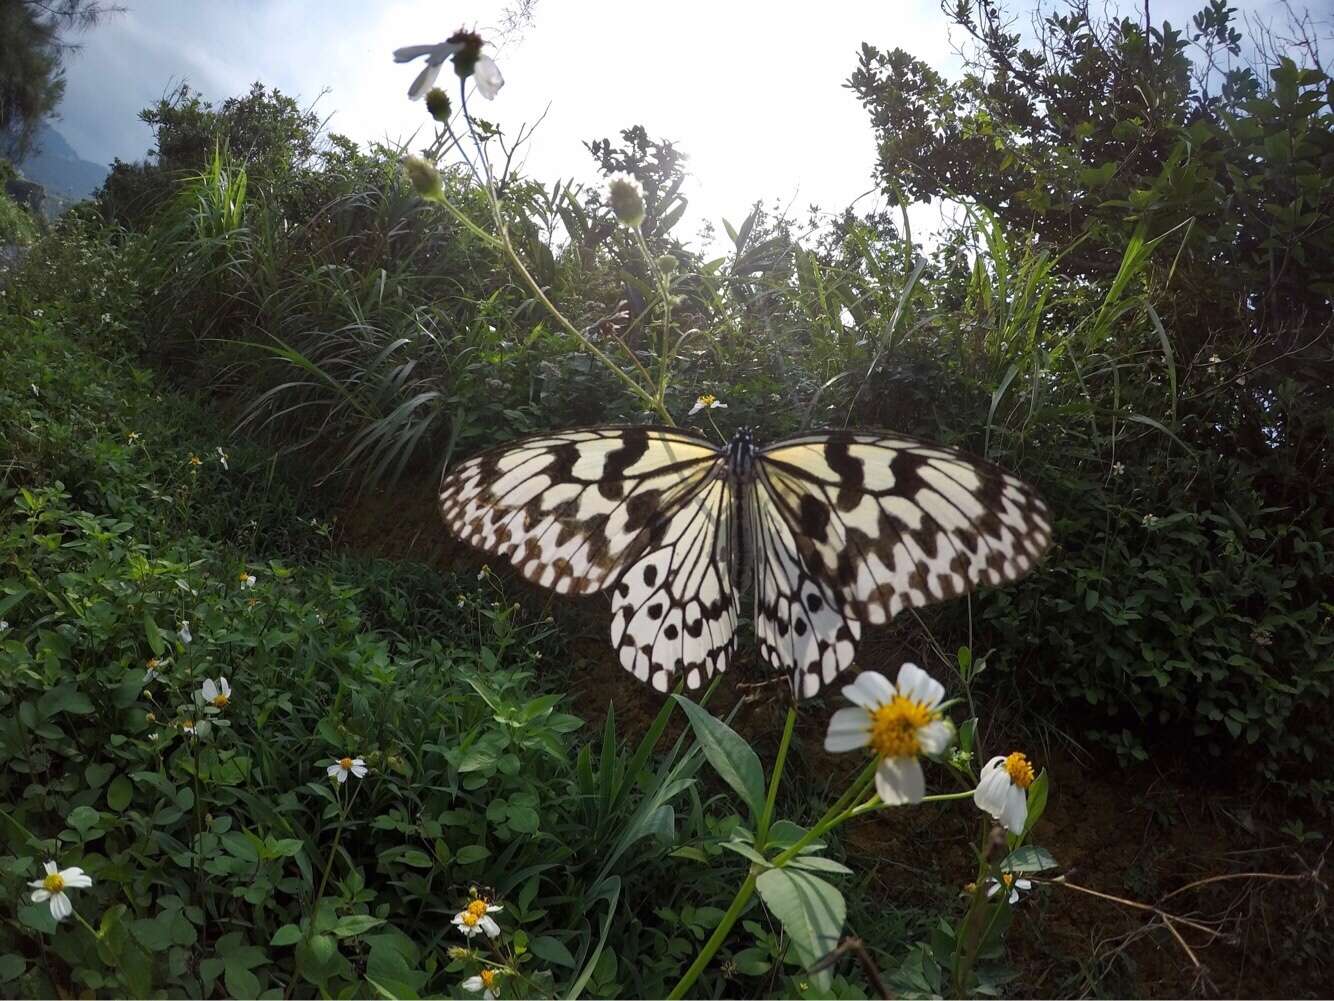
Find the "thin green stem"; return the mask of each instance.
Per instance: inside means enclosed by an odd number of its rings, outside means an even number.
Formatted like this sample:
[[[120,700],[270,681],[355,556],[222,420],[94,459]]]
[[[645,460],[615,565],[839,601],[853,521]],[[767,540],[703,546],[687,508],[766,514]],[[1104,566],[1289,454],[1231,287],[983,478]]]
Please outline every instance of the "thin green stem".
[[[754,893],[758,874],[753,866],[728,909],[697,957],[668,996],[669,1001],[677,1001],[684,996],[706,967],[722,944]]]
[[[766,841],[775,806],[776,797],[795,725],[797,715],[795,705],[789,706],[782,736],[771,776],[763,812],[758,822],[755,838],[755,846],[757,850],[762,850]]]

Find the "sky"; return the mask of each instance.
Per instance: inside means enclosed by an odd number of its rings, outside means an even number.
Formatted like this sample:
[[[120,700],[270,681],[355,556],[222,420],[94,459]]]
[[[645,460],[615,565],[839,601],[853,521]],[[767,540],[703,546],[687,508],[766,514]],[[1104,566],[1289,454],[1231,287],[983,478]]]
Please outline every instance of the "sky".
[[[642,123],[652,137],[672,139],[689,158],[687,233],[724,217],[738,225],[756,199],[791,207],[799,217],[812,202],[834,213],[856,199],[863,210],[879,204],[871,191],[876,148],[866,114],[844,83],[853,70],[863,40],[886,50],[899,46],[952,77],[960,65],[938,0],[825,0],[818,4],[770,0],[679,0],[671,4],[632,3],[627,0],[537,0],[532,22],[491,50],[507,81],[496,100],[477,112],[511,133],[547,114],[526,150],[526,173],[551,183],[558,179],[594,180],[597,172],[582,143]],[[425,109],[405,96],[421,64],[394,65],[390,53],[399,46],[440,41],[462,24],[495,38],[506,2],[496,0],[227,0],[118,0],[129,9],[85,34],[67,64],[67,88],[57,127],[83,159],[101,162],[143,159],[153,137],[136,115],[184,81],[214,102],[245,92],[256,79],[314,106],[329,128],[360,141],[405,139],[425,123]],[[1204,0],[1155,0],[1152,16],[1184,26]],[[936,210],[915,210],[914,227],[928,226]],[[1232,1],[1244,10],[1273,8],[1276,3]]]

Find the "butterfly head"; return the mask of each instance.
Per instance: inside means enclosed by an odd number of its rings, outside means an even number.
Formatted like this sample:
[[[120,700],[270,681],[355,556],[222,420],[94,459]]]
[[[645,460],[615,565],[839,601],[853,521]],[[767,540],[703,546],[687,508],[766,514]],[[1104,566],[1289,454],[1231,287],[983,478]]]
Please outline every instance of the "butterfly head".
[[[727,447],[727,473],[735,482],[744,483],[753,480],[756,451],[752,429],[744,426],[734,434]]]

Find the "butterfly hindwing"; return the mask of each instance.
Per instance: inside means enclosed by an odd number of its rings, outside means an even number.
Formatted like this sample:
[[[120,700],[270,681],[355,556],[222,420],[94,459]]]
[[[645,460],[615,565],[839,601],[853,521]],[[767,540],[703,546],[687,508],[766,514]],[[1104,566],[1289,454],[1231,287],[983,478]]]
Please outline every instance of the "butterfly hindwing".
[[[613,593],[612,639],[623,667],[661,692],[669,691],[678,677],[684,677],[688,689],[698,688],[716,673],[726,669],[734,647],[738,611],[730,571],[733,542],[733,488],[726,478],[718,475],[667,515],[652,548],[622,574]]]
[[[808,572],[803,563],[802,546],[789,522],[767,497],[759,483],[751,493],[747,516],[756,561],[755,576],[755,629],[760,660],[791,679],[793,694],[798,698],[813,694],[851,664],[860,634],[860,622],[846,613],[836,593],[818,578]]]

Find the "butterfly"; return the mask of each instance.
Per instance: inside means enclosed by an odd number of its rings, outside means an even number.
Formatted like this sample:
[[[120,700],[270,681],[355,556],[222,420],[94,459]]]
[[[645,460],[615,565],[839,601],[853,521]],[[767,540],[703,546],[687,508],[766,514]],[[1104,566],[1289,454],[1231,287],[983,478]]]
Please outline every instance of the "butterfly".
[[[964,595],[979,586],[1013,581],[1030,571],[1052,541],[1049,511],[1031,487],[994,464],[911,436],[887,431],[835,430],[799,434],[760,448],[745,428],[721,446],[690,431],[671,427],[608,425],[538,434],[485,451],[459,464],[442,481],[438,500],[445,525],[468,544],[510,560],[530,582],[567,594],[611,593],[611,639],[623,667],[664,693],[680,679],[693,690],[727,668],[736,651],[740,596],[752,587],[759,660],[789,677],[795,698],[812,697],[852,663],[864,624],[884,623],[903,610]]]

